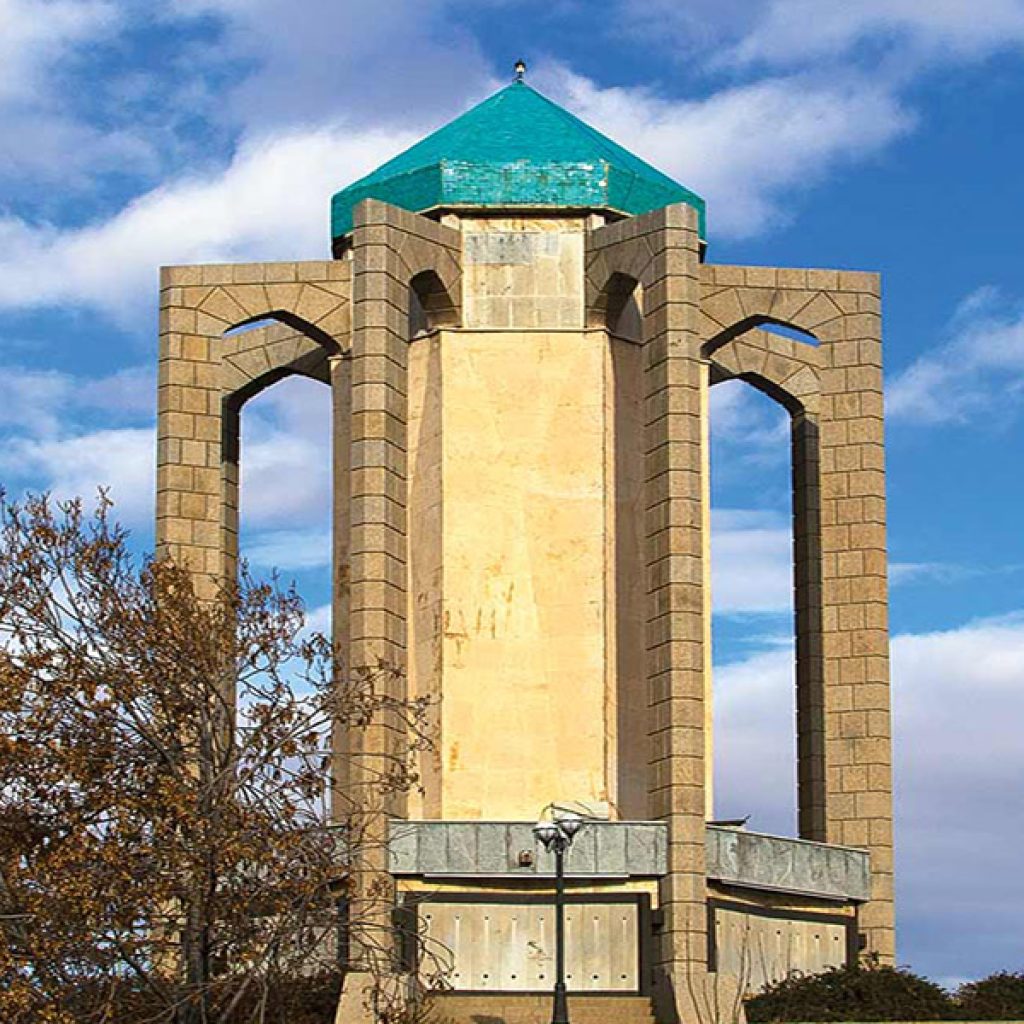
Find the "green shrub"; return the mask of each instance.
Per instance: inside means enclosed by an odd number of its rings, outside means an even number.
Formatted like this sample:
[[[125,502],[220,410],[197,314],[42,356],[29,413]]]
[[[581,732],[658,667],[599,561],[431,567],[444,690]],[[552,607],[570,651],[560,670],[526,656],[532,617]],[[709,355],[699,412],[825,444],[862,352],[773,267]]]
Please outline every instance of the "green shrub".
[[[814,975],[792,974],[782,981],[766,987],[761,993],[748,999],[744,1004],[749,1022],[916,1021],[949,1019],[954,1005],[949,994],[938,985],[903,968],[882,966],[873,958],[859,965],[829,969]]]
[[[1024,973],[999,972],[978,981],[964,984],[956,992],[953,998],[956,1015],[965,1020],[1024,1020]]]

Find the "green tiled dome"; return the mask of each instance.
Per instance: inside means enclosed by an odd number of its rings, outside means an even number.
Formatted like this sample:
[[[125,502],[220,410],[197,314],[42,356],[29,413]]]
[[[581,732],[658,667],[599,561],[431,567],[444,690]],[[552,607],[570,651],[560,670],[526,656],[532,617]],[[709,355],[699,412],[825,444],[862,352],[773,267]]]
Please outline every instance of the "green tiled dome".
[[[523,83],[515,81],[354,184],[335,194],[332,200],[332,239],[351,232],[353,209],[364,198],[375,198],[416,213],[437,208],[590,208],[635,215],[682,201],[698,210],[701,238],[705,237],[705,202],[697,196]]]

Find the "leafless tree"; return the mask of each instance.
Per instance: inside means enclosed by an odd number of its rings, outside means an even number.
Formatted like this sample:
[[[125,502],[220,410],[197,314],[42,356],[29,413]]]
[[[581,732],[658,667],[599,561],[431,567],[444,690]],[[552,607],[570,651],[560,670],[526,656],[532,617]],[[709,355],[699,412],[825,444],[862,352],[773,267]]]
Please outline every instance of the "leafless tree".
[[[415,786],[415,755],[424,743],[424,705],[395,699],[394,672],[385,665],[341,675],[328,638],[306,631],[302,601],[294,590],[255,580],[243,568],[238,581],[199,596],[195,576],[164,558],[137,559],[102,496],[94,513],[42,496],[11,504],[0,495],[0,1019],[13,1024],[240,1024],[270,1020],[312,1021],[317,997],[328,1007],[337,996],[340,908],[349,905],[346,939],[365,949],[388,949],[379,914],[361,916],[347,864],[385,862],[361,855],[384,834],[373,810],[386,807],[387,795]],[[332,779],[354,772],[330,751],[332,727],[359,734],[382,720],[399,723],[407,742],[359,774],[373,795],[328,816]]]

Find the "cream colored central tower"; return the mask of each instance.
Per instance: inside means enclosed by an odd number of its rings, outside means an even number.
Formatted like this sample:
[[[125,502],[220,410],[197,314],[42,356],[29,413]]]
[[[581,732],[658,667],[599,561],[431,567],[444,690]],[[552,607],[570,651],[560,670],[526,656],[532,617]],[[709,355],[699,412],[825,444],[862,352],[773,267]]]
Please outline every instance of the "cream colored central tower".
[[[532,820],[552,801],[585,808],[601,817],[646,817],[643,651],[643,576],[640,543],[642,460],[621,457],[635,448],[641,427],[639,346],[586,325],[585,232],[603,221],[593,215],[449,216],[444,220],[462,233],[463,315],[460,329],[424,331],[409,348],[408,494],[409,681],[414,694],[436,698],[438,751],[423,767],[424,795],[409,806],[416,818]]]

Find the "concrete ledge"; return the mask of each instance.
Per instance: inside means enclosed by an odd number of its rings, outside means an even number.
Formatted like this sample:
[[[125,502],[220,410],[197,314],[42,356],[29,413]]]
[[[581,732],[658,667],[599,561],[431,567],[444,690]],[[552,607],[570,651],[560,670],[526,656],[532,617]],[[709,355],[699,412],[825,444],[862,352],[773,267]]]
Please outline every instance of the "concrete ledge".
[[[734,828],[708,825],[706,847],[708,878],[728,884],[773,891],[807,895],[825,899],[863,901],[870,900],[871,886],[869,855],[865,850],[760,834]]]
[[[728,827],[709,825],[706,832],[707,875],[710,880],[742,887],[804,895],[838,901],[867,901],[870,897],[870,857],[864,850],[755,833]],[[476,821],[393,821],[389,825],[389,870],[394,876],[503,877],[551,877],[555,871],[553,857],[542,849],[532,836],[531,823]],[[592,822],[581,830],[566,860],[567,875],[591,878],[659,877],[667,872],[668,827],[662,822]]]
[[[540,847],[531,831],[532,823],[510,822],[395,821],[390,822],[389,849],[389,871],[396,876],[422,876],[551,877],[554,872],[554,858]],[[566,862],[566,875],[592,878],[655,877],[665,874],[667,869],[667,826],[659,822],[599,822],[586,825],[577,836]],[[519,864],[521,852],[532,855],[532,864]]]

